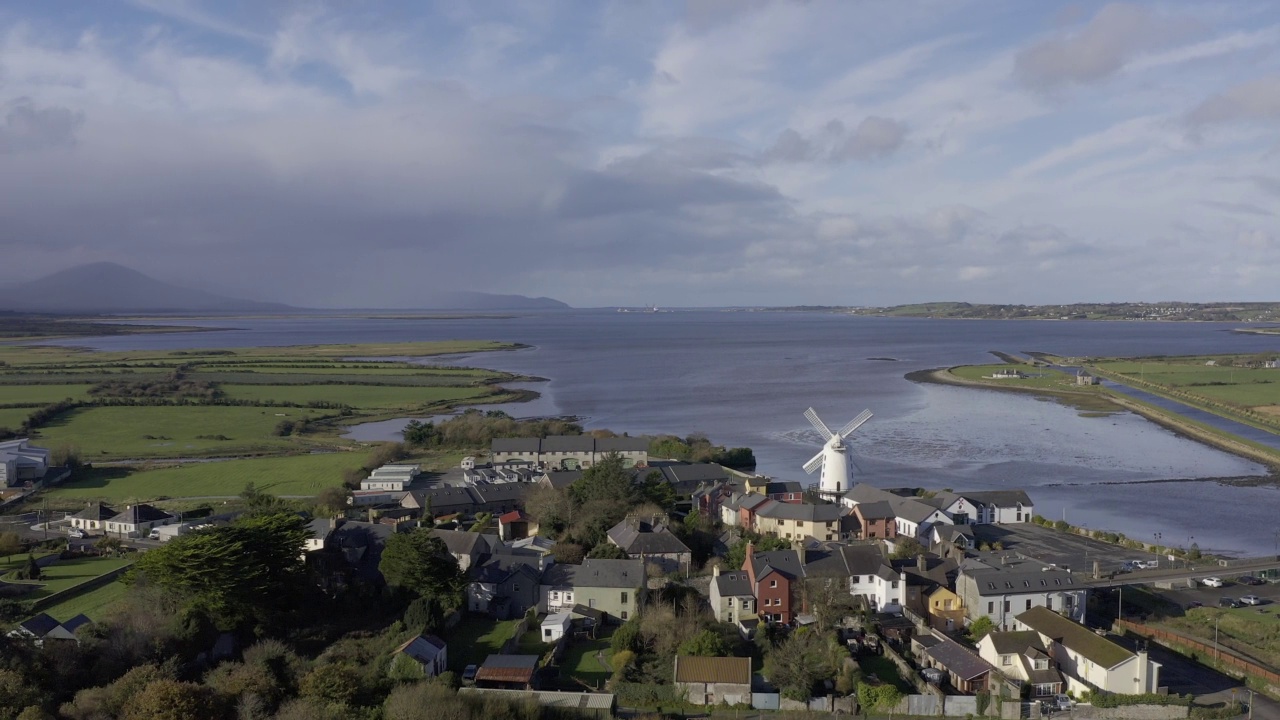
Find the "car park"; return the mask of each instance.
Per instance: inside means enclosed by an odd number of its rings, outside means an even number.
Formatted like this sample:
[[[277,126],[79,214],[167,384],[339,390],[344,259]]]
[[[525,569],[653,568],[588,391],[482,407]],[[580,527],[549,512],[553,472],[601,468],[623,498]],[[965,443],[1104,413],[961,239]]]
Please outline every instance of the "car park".
[[[1262,599],[1255,595],[1245,595],[1240,598],[1240,604],[1251,606],[1257,606],[1262,604]]]
[[[1205,587],[1221,588],[1225,584],[1221,578],[1215,577],[1206,577],[1201,582]]]
[[[1219,601],[1219,606],[1226,608],[1237,608],[1241,606],[1234,598],[1226,597],[1222,597]]]
[[[1265,585],[1266,581],[1251,575],[1238,577],[1236,580],[1239,584],[1252,586]]]

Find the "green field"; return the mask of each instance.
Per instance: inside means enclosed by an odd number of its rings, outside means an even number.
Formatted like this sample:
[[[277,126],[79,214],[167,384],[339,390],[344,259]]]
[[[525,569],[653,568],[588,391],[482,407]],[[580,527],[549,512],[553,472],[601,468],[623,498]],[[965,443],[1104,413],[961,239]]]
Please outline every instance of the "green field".
[[[952,374],[963,379],[1014,387],[1061,390],[1086,390],[1089,388],[1077,386],[1074,377],[1053,369],[1035,367],[1028,365],[1019,365],[1004,363],[986,365],[962,366],[951,369]],[[1012,369],[1020,371],[1027,377],[1004,379],[995,379],[991,377],[995,372]]]
[[[123,581],[116,580],[46,607],[43,611],[60,621],[64,622],[82,613],[95,621],[101,621],[115,604],[119,602],[125,597],[128,587]]]
[[[1246,407],[1275,406],[1280,405],[1280,369],[1254,368],[1223,366],[1207,366],[1205,358],[1181,358],[1174,360],[1132,361],[1104,361],[1096,364],[1100,370],[1125,375],[1139,380]]]
[[[281,421],[315,418],[332,412],[292,408],[201,406],[100,407],[77,409],[41,428],[38,435],[40,445],[50,447],[68,444],[80,448],[83,458],[89,462],[100,459],[177,457],[275,452],[297,449],[300,443],[294,438],[273,436],[273,431]],[[219,435],[226,436],[228,440],[208,439]]]
[[[323,401],[339,403],[358,408],[386,409],[391,408],[416,409],[427,405],[445,402],[474,399],[487,393],[488,389],[484,387],[416,387],[353,385],[223,385],[222,389],[228,398],[238,400],[270,401],[303,404]]]
[[[150,470],[137,470],[121,467],[99,468],[77,471],[70,480],[42,494],[53,504],[63,506],[74,500],[77,506],[88,500],[99,499],[111,501],[142,501],[168,497],[215,497],[236,496],[251,482],[260,490],[279,495],[313,495],[323,488],[340,484],[344,470],[360,467],[365,458],[362,454],[350,452],[332,453],[194,463]]]
[[[12,409],[0,408],[0,428],[9,428],[15,430],[20,427],[30,414],[32,410],[31,408],[16,408]]]
[[[42,578],[38,581],[20,581],[20,584],[39,584],[41,588],[23,597],[24,600],[36,600],[67,589],[111,571],[125,566],[133,562],[132,558],[88,557],[68,560],[62,560],[42,568]]]
[[[466,616],[453,628],[447,632],[445,638],[449,645],[449,665],[451,670],[460,674],[470,664],[481,665],[488,655],[497,653],[506,641],[513,637],[519,620],[498,621],[478,616]]]
[[[10,385],[0,384],[0,405],[21,404],[41,405],[54,403],[66,399],[80,399],[86,396],[91,386],[82,384],[72,385]]]

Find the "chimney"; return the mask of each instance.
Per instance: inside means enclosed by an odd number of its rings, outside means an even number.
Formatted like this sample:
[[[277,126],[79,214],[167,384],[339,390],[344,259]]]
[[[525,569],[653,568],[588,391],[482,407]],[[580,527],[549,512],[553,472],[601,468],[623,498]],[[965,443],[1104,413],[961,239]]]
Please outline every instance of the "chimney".
[[[921,553],[916,556],[916,566],[918,571],[922,573],[927,572],[928,568],[926,559],[925,554]]]
[[[719,564],[713,565],[713,578],[718,578],[720,575],[720,568]]]

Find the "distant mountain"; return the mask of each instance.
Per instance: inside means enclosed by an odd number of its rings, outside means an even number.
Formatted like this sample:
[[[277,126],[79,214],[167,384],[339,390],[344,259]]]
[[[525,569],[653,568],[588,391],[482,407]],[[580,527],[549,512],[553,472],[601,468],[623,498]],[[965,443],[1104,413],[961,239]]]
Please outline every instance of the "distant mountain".
[[[70,268],[37,280],[0,288],[0,310],[54,313],[140,313],[163,312],[271,312],[292,310],[287,305],[232,298],[182,287],[154,279],[138,271],[114,263],[102,262]]]
[[[551,298],[543,297],[533,298],[521,295],[509,295],[461,291],[435,293],[423,298],[421,309],[474,310],[516,310],[539,309],[566,309],[571,307],[567,304]]]

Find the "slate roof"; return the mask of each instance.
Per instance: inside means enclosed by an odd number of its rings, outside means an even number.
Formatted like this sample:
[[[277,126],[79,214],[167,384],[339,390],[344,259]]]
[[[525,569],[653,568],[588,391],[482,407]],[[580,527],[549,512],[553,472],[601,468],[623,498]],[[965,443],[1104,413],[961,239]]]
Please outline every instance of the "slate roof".
[[[779,550],[754,553],[750,559],[757,582],[766,576],[770,570],[776,571],[785,576],[793,579],[803,576],[803,566],[798,553],[793,550]]]
[[[446,643],[441,639],[433,635],[421,635],[411,639],[399,647],[395,652],[404,654],[424,665],[431,664],[446,648]]]
[[[883,500],[862,502],[855,506],[855,511],[863,518],[868,520],[877,519],[891,519],[895,517],[893,509],[887,501]]]
[[[800,503],[781,503],[775,501],[772,505],[760,509],[757,514],[763,517],[811,522],[826,523],[836,521],[843,515],[845,508],[839,505],[830,504],[826,505],[815,505]]]
[[[48,614],[42,612],[20,623],[19,627],[38,638],[43,638],[60,626],[59,622]]]
[[[535,582],[539,580],[541,573],[536,558],[532,558],[510,555],[493,555],[478,565],[471,568],[470,574],[472,582],[491,584],[500,584],[515,575],[523,575]]]
[[[316,518],[307,523],[307,533],[311,539],[323,541],[329,534],[333,528],[333,521],[328,518]]]
[[[61,624],[66,631],[73,634],[81,627],[88,624],[92,624],[92,620],[84,614],[78,614],[78,615]]]
[[[894,496],[891,493],[865,483],[858,483],[845,493],[844,497],[858,504],[870,502],[885,501]]]
[[[803,485],[797,481],[776,481],[765,484],[764,491],[766,495],[774,494],[793,493],[803,493]]]
[[[728,479],[729,474],[722,466],[712,463],[675,463],[664,465],[659,468],[667,479],[674,484],[681,485],[694,485]]]
[[[471,490],[479,498],[482,504],[489,504],[522,501],[527,495],[531,486],[527,483],[502,483],[479,485]]]
[[[1025,593],[1038,593],[1050,590],[1062,590],[1083,589],[1082,585],[1078,589],[1070,572],[1057,568],[1048,568],[1039,562],[1011,559],[1007,565],[994,566],[989,568],[966,568],[963,572],[972,578],[980,596],[988,596]]]
[[[736,499],[736,505],[740,508],[751,510],[756,508],[762,504],[771,501],[768,497],[760,494],[750,493]]]
[[[898,578],[897,574],[892,572],[878,546],[868,545],[853,546],[835,545],[808,552],[804,569],[805,576],[815,577],[843,577],[867,575],[875,575],[884,570],[889,570],[893,580]]]
[[[549,436],[541,440],[541,453],[594,453],[596,445],[596,439],[590,435],[568,436]]]
[[[751,658],[739,657],[707,657],[677,656],[675,660],[674,682],[695,683],[709,683],[751,685]]]
[[[989,672],[994,668],[980,657],[957,643],[949,640],[945,640],[928,649],[924,652],[936,661],[949,672],[963,680],[969,681]]]
[[[423,490],[414,490],[409,492],[418,507],[425,508],[429,505],[432,513],[437,515],[464,510],[471,510],[482,503],[478,495],[474,494],[471,488],[446,486],[431,488]]]
[[[713,579],[720,597],[741,597],[754,595],[747,572],[731,572],[729,573],[722,573]]]
[[[629,554],[674,554],[689,553],[690,549],[674,535],[663,524],[654,525],[648,522],[624,519],[608,531],[607,535],[611,541]]]
[[[1029,648],[1033,648],[1042,651],[1046,650],[1038,632],[1027,630],[1029,631],[996,631],[989,634],[994,649],[997,654],[1020,654]]]
[[[637,559],[610,559],[588,558],[580,565],[556,564],[546,570],[543,574],[542,584],[555,587],[601,587],[631,589],[644,586],[645,578],[643,562]]]
[[[1032,502],[1026,492],[1022,490],[998,490],[994,491],[964,492],[960,494],[971,502],[1000,507],[1015,507],[1018,503],[1022,503],[1024,507],[1032,506]]]
[[[176,519],[174,515],[147,504],[138,504],[127,507],[124,511],[109,519],[111,522],[134,525]]]
[[[71,517],[81,519],[103,521],[113,518],[119,514],[115,509],[103,503],[95,502],[87,504],[87,507]]]
[[[888,501],[894,512],[895,517],[904,519],[917,524],[922,522],[939,509],[924,502],[917,498],[903,498],[895,496]]]
[[[1037,606],[1015,617],[1019,623],[1079,654],[1102,667],[1110,669],[1135,656],[1134,653],[1079,624],[1043,607]]]
[[[433,530],[431,535],[442,540],[450,553],[454,555],[479,555],[491,552],[493,547],[501,543],[495,542],[496,538],[479,533],[448,530]]]
[[[622,437],[616,437],[612,438],[600,438],[595,441],[595,448],[596,452],[647,452],[649,445],[648,441],[644,438]]]
[[[570,486],[582,476],[582,470],[566,470],[564,471],[549,471],[545,475],[549,483],[553,488],[560,489]]]

